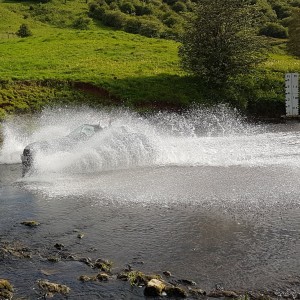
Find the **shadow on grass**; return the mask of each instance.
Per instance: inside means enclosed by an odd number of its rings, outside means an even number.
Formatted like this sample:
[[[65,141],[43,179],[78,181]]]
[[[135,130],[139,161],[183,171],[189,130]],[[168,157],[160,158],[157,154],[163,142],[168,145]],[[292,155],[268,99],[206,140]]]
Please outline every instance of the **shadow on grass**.
[[[125,105],[131,107],[141,109],[167,109],[178,110],[186,108],[194,103],[206,103],[204,92],[206,90],[200,80],[194,77],[173,75],[165,74],[161,74],[157,76],[143,77],[133,77],[122,79],[114,79],[105,82],[105,85],[116,95],[123,99]]]

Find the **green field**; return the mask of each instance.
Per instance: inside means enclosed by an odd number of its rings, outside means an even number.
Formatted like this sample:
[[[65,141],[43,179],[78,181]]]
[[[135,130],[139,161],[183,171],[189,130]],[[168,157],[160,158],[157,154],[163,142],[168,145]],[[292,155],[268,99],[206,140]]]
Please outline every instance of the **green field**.
[[[213,103],[225,100],[259,114],[264,114],[265,105],[275,102],[274,114],[278,114],[284,105],[283,74],[288,71],[300,71],[300,60],[287,55],[284,50],[284,44],[280,43],[270,55],[269,60],[252,75],[233,85],[231,91],[225,91],[226,95],[223,100],[224,91],[213,91],[208,89],[180,69],[178,54],[177,54],[179,43],[171,40],[148,38],[111,29],[96,23],[92,24],[90,30],[73,30],[70,25],[75,18],[87,16],[88,6],[85,1],[73,0],[66,3],[54,2],[43,4],[49,13],[49,23],[39,21],[37,17],[31,14],[33,2],[0,2],[0,78],[2,87],[0,91],[0,117],[8,113],[33,111],[41,108],[45,105],[59,103],[62,98],[64,102],[86,102],[97,105],[106,97],[99,93],[86,93],[82,90],[74,89],[73,82],[90,83],[106,91],[124,105],[145,110],[152,108],[184,108],[193,103]],[[33,34],[31,37],[19,38],[14,34],[22,23],[28,24]]]

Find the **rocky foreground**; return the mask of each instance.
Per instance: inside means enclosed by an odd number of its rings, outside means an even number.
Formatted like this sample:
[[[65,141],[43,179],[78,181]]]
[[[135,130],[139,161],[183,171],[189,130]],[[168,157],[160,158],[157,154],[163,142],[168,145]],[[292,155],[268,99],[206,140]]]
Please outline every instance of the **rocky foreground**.
[[[129,264],[121,271],[115,271],[113,262],[101,258],[93,259],[86,257],[80,257],[68,252],[63,244],[57,243],[53,245],[53,251],[49,251],[45,253],[41,253],[36,249],[31,249],[17,242],[2,242],[0,238],[0,261],[3,269],[7,262],[11,260],[29,260],[33,261],[42,259],[54,264],[60,261],[75,261],[87,265],[92,271],[88,274],[74,274],[79,283],[84,284],[89,284],[89,282],[104,282],[109,285],[110,282],[123,281],[127,282],[132,288],[143,288],[144,297],[183,298],[196,299],[231,298],[243,300],[294,299],[300,299],[300,293],[292,289],[284,292],[266,290],[264,291],[242,290],[228,290],[222,286],[217,286],[212,290],[207,291],[198,286],[197,283],[189,279],[182,279],[178,278],[166,270],[161,272],[161,274],[146,274],[138,270],[133,269]],[[71,291],[71,287],[59,282],[52,282],[46,279],[38,279],[33,287],[27,287],[36,291],[36,299],[42,299],[51,298],[56,296],[68,298]],[[16,290],[10,281],[6,278],[0,278],[0,300],[12,299],[19,300],[33,299],[31,298],[18,297]],[[20,222],[22,225],[34,228],[40,225],[40,223],[32,220]],[[300,276],[296,277],[290,283],[296,287],[300,287]],[[79,232],[76,238],[81,239],[85,236]],[[43,270],[43,274],[48,276],[47,270]]]

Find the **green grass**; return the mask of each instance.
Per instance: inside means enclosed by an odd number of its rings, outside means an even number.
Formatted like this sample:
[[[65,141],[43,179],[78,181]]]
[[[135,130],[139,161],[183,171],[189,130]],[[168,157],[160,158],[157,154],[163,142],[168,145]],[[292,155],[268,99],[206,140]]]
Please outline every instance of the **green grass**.
[[[98,96],[93,100],[91,95],[85,95],[72,89],[72,85],[66,84],[63,88],[55,86],[55,82],[87,82],[106,89],[111,93],[122,99],[125,105],[140,109],[168,107],[186,107],[192,103],[216,102],[226,98],[227,92],[237,105],[247,107],[259,107],[263,114],[264,106],[256,103],[261,99],[266,102],[271,100],[276,102],[276,106],[284,107],[283,74],[288,71],[300,72],[300,60],[287,55],[282,47],[270,54],[270,59],[260,67],[254,76],[249,76],[230,91],[225,91],[207,92],[205,87],[194,78],[190,77],[180,69],[178,54],[179,43],[169,40],[148,38],[106,28],[94,22],[89,30],[75,30],[70,27],[71,22],[70,17],[87,16],[88,6],[84,1],[72,0],[65,3],[55,1],[43,5],[50,11],[54,9],[65,13],[55,14],[55,21],[62,25],[59,27],[44,23],[31,15],[30,7],[34,2],[0,2],[0,79],[3,83],[0,92],[0,119],[7,112],[24,112],[39,109],[45,104],[53,103],[58,100],[69,101],[74,97],[84,102],[84,97],[89,98],[91,103],[102,101]],[[28,24],[34,36],[26,38],[19,38],[9,33],[15,33],[23,22]],[[13,81],[24,81],[41,82],[44,83],[24,85]],[[21,85],[24,92],[19,91]],[[46,83],[51,82],[50,87]]]

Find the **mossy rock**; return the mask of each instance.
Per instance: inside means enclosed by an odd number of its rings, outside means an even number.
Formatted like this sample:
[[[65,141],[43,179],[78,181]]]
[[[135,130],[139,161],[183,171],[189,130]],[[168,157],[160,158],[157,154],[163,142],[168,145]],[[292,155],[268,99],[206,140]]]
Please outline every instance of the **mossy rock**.
[[[13,295],[13,291],[14,291],[13,287],[9,281],[5,279],[0,279],[0,300],[8,299],[12,299]]]
[[[70,289],[68,286],[61,284],[50,282],[47,280],[38,280],[37,283],[42,293],[45,297],[52,297],[56,294],[60,294],[65,296],[70,293]]]
[[[36,227],[40,225],[40,223],[36,221],[32,220],[29,220],[21,222],[21,224],[29,227]]]
[[[181,298],[185,298],[187,297],[187,293],[183,288],[176,286],[165,286],[164,291],[167,295],[169,297]]]

